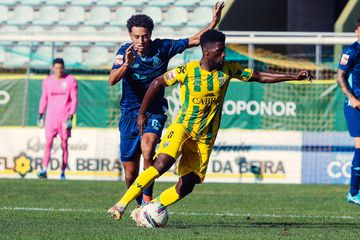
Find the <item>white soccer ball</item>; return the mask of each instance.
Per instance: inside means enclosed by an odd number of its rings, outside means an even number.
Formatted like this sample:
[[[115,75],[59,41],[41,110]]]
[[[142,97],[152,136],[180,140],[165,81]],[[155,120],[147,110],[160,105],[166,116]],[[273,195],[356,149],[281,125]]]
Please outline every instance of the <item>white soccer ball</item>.
[[[165,206],[158,202],[149,202],[141,208],[140,215],[140,221],[143,226],[147,228],[161,228],[165,227],[168,221],[168,212]]]

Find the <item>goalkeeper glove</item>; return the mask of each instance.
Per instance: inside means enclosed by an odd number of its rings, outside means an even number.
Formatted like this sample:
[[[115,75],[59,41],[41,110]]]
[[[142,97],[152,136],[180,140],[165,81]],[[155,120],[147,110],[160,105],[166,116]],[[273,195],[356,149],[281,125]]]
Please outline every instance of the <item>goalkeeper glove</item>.
[[[37,123],[38,127],[43,128],[44,126],[44,118],[43,114],[39,114],[37,121]]]
[[[63,124],[63,128],[68,129],[66,130],[71,130],[72,128],[72,116],[69,116],[65,122]]]

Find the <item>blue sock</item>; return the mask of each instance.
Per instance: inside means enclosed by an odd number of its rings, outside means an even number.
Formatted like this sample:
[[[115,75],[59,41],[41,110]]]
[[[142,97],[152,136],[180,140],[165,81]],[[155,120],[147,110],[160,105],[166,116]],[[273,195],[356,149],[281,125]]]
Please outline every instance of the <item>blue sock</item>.
[[[138,205],[142,205],[143,194],[141,193],[136,199],[136,201]]]
[[[149,187],[144,190],[143,193],[144,194],[148,196],[152,196],[153,195],[153,191],[154,183],[152,183]]]
[[[353,197],[359,193],[360,177],[360,148],[356,148],[355,151],[351,167],[350,189],[350,192]]]

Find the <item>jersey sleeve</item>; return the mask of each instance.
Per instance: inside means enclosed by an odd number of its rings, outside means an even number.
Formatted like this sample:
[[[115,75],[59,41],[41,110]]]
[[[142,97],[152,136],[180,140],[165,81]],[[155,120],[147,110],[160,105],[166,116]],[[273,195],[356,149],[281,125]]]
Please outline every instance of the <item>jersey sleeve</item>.
[[[47,78],[45,78],[44,80],[43,78],[42,85],[42,92],[39,104],[39,108],[38,110],[39,114],[44,114],[44,112],[45,112],[48,100],[47,92],[46,81],[47,83]]]
[[[170,59],[172,57],[179,53],[181,53],[188,47],[189,43],[189,39],[187,38],[185,39],[177,39],[179,40],[166,39],[162,40],[164,41],[164,47],[168,49],[168,55]]]
[[[230,77],[238,79],[242,81],[247,81],[252,77],[253,73],[253,69],[247,68],[246,68],[238,62],[234,61],[230,61],[228,66],[229,68]]]
[[[183,65],[183,66],[176,67],[176,68],[171,70],[167,72],[163,75],[164,77],[165,82],[170,86],[171,85],[173,85],[178,82],[181,84],[183,83],[187,75],[187,65]]]
[[[126,50],[128,46],[128,44],[124,44],[126,45],[122,45],[117,52],[113,63],[112,70],[120,68],[123,64],[125,62]]]
[[[74,77],[72,80],[72,85],[70,91],[70,96],[71,100],[70,109],[68,114],[71,115],[75,114],[77,106],[78,100],[78,86],[77,81]]]
[[[341,56],[338,66],[338,68],[344,71],[348,71],[353,64],[354,60],[354,52],[350,47],[345,49],[344,50]]]

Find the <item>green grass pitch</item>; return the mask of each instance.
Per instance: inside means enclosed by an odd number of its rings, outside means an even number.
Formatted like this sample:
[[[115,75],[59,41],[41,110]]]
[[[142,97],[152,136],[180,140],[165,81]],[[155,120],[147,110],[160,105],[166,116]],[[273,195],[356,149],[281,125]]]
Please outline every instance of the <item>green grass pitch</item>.
[[[133,202],[129,207],[127,213],[122,221],[115,221],[107,217],[106,210],[116,202],[124,190],[124,182],[86,181],[17,180],[0,179],[0,239],[138,239],[164,239],[168,240],[181,239],[325,239],[360,239],[360,206],[347,203],[344,198],[348,187],[344,185],[272,185],[250,184],[203,184],[196,187],[193,193],[186,198],[168,208],[170,215],[167,227],[163,229],[148,229],[136,227],[128,215],[135,206]],[[169,183],[156,183],[155,188],[155,195],[173,184]]]

